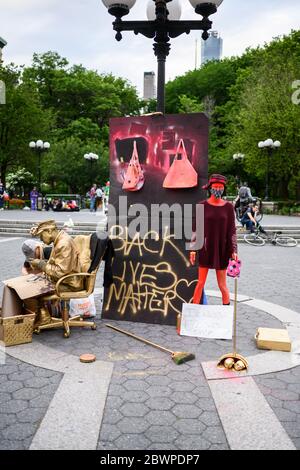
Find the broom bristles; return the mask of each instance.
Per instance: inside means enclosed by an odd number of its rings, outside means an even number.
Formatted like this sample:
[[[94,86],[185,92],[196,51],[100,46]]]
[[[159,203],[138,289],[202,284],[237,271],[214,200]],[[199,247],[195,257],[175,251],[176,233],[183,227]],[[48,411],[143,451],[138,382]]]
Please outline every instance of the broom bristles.
[[[172,354],[172,358],[174,362],[178,365],[192,360],[195,359],[195,355],[191,353],[185,352],[176,352]]]

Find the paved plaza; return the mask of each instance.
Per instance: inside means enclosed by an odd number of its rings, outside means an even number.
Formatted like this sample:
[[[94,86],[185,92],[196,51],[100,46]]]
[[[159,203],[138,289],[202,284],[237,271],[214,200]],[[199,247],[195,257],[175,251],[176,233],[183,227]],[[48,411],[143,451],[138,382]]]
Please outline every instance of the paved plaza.
[[[69,339],[63,339],[61,330],[44,332],[33,338],[32,344],[6,348],[6,363],[0,366],[0,449],[59,449],[142,450],[267,449],[300,449],[300,312],[300,295],[300,248],[260,247],[240,245],[239,252],[243,262],[242,275],[239,281],[238,326],[238,351],[250,360],[249,372],[237,378],[210,378],[209,364],[231,349],[231,341],[209,340],[177,336],[176,327],[101,320],[102,284],[101,271],[98,279],[96,297],[98,311],[97,330],[73,329]],[[292,353],[271,353],[256,349],[254,337],[257,327],[281,328],[286,326],[295,340]],[[19,275],[23,258],[21,252],[22,239],[0,239],[1,280]],[[197,358],[193,361],[177,366],[168,355],[109,329],[104,323],[114,324],[172,349],[193,352]],[[210,272],[206,287],[210,304],[220,304],[214,272]],[[95,353],[98,360],[93,364],[80,364],[77,356],[87,352]],[[233,293],[233,281],[229,280],[230,289]]]
[[[91,212],[87,209],[84,209],[78,212],[70,212],[66,211],[58,212],[50,211],[12,210],[7,210],[0,212],[0,222],[4,220],[7,221],[41,221],[50,219],[54,219],[58,222],[68,222],[70,218],[74,223],[97,223],[105,218],[105,216],[102,209],[95,212]]]
[[[105,217],[102,209],[95,212],[91,212],[87,209],[84,209],[78,212],[63,212],[20,210],[7,210],[0,212],[0,222],[3,220],[14,221],[18,220],[26,222],[27,221],[39,221],[53,219],[59,222],[63,222],[68,221],[70,217],[74,222],[83,223],[98,223],[98,221],[102,221]],[[270,225],[274,226],[279,225],[283,225],[300,226],[300,217],[295,216],[264,215],[262,225]]]
[[[297,1],[151,0],[73,0],[46,1],[0,0],[0,451],[0,469],[24,460],[64,454],[87,466],[87,458],[100,464],[133,467],[142,465],[202,464],[202,451],[257,451],[300,450],[300,141],[296,129],[300,129],[300,9]]]

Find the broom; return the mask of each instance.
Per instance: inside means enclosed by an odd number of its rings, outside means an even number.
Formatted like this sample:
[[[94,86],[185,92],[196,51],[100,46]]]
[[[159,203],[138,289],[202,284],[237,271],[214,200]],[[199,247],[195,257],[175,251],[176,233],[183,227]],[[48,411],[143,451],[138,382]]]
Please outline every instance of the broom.
[[[170,353],[171,355],[172,360],[178,365],[189,361],[195,359],[195,355],[191,353],[185,352],[176,352],[168,349],[150,341],[144,338],[138,336],[125,330],[121,329],[109,324],[104,325],[114,330],[122,333],[133,338],[151,346],[152,346],[164,352]]]

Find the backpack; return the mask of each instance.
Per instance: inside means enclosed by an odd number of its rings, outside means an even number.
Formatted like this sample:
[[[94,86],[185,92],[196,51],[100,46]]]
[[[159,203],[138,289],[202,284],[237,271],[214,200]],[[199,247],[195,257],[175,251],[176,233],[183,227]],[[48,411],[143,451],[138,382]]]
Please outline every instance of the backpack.
[[[246,186],[242,186],[239,190],[239,195],[240,199],[245,199],[249,197],[249,192],[247,187]]]

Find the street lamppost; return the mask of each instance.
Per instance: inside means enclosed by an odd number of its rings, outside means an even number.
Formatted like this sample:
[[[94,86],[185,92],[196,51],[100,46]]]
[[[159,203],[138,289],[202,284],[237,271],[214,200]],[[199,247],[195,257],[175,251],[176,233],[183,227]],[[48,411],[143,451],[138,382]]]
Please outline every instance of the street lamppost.
[[[267,151],[267,159],[266,178],[265,199],[267,202],[269,199],[269,182],[270,162],[270,157],[272,156],[273,152],[275,149],[279,149],[281,146],[281,142],[279,141],[275,141],[275,143],[272,139],[268,139],[264,141],[260,141],[257,146],[261,149],[266,149]]]
[[[237,153],[233,155],[233,160],[236,161],[237,165],[237,179],[239,186],[241,182],[241,169],[240,164],[241,164],[245,157],[245,155],[241,153]]]
[[[146,37],[154,40],[154,53],[157,58],[158,65],[157,82],[157,111],[165,113],[165,64],[171,48],[170,39],[175,38],[185,33],[188,34],[193,30],[203,30],[202,37],[205,41],[208,37],[208,32],[212,27],[212,21],[210,21],[209,16],[216,13],[223,0],[189,0],[190,4],[194,7],[196,13],[202,15],[202,20],[198,21],[179,20],[181,13],[181,7],[177,0],[150,0],[148,4],[147,11],[148,21],[123,21],[122,17],[127,15],[136,2],[136,0],[102,0],[102,2],[107,8],[109,13],[116,18],[113,24],[113,28],[116,32],[116,40],[121,42],[122,36],[121,31],[133,31],[135,35],[140,34]]]
[[[99,158],[100,157],[96,154],[92,153],[88,153],[84,155],[84,158],[89,161],[90,161],[91,167],[90,165],[91,176],[91,180],[93,180],[93,162],[98,160]],[[93,184],[93,181],[90,182]]]
[[[38,140],[35,142],[33,141],[29,143],[29,147],[33,150],[37,152],[38,156],[38,189],[40,193],[41,191],[41,157],[42,153],[49,150],[50,148],[50,143],[48,142],[43,142],[42,140]]]

